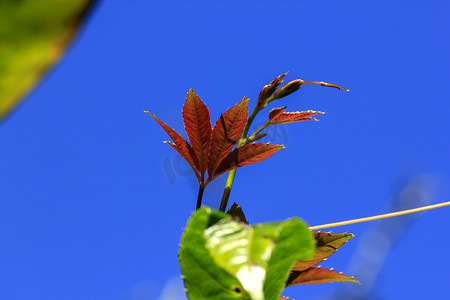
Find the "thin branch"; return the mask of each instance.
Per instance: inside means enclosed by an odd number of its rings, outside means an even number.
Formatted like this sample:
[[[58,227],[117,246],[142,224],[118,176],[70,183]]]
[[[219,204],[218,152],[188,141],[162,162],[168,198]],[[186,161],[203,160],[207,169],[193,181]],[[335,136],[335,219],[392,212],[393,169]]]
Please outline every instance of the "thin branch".
[[[268,121],[263,125],[251,135],[248,138],[244,139],[244,144],[250,143],[248,142],[257,135],[263,130],[270,126],[269,121]]]
[[[342,89],[346,91],[347,92],[349,92],[349,90],[339,85],[322,82],[314,81],[309,81],[307,82],[303,82],[302,85],[311,84],[315,84],[320,85],[326,87],[331,87],[339,89]]]
[[[316,230],[321,229],[341,226],[370,221],[399,216],[414,213],[433,209],[448,206],[450,206],[450,201],[418,208],[405,210],[397,212],[384,214],[375,216],[356,219],[345,221],[315,226],[309,227],[310,230]]]
[[[199,209],[201,207],[203,194],[204,190],[206,185],[202,183],[200,183],[198,195],[196,207],[196,209]]]
[[[230,194],[231,193],[231,189],[233,184],[236,172],[236,169],[229,171],[226,183],[221,202],[219,210],[223,212],[225,212]],[[263,108],[256,108],[255,106],[255,108],[251,114],[246,124],[243,132],[241,136],[241,137],[237,143],[236,148],[242,146],[245,142],[248,132],[252,123],[254,119],[258,113]]]

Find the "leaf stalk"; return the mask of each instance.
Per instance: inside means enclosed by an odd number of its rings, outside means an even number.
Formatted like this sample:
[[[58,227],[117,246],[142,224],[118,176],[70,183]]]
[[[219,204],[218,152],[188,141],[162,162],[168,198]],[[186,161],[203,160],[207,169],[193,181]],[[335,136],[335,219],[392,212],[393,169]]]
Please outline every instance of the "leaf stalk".
[[[236,169],[229,172],[228,171],[228,175],[223,194],[219,209],[219,211],[225,212],[231,191],[235,176],[236,172]],[[244,145],[245,143],[248,132],[253,121],[256,116],[262,108],[255,107],[255,108],[251,114],[246,124],[243,132],[240,139],[238,141],[236,145],[236,148]]]
[[[316,230],[320,229],[336,227],[365,222],[382,219],[394,217],[429,210],[443,207],[450,206],[450,201],[442,203],[411,209],[390,213],[373,216],[369,217],[361,218],[345,221],[315,226],[309,227],[310,230]]]
[[[197,201],[196,210],[200,208],[202,203],[202,199],[204,190],[206,186],[204,183],[200,183],[199,188],[198,196]]]

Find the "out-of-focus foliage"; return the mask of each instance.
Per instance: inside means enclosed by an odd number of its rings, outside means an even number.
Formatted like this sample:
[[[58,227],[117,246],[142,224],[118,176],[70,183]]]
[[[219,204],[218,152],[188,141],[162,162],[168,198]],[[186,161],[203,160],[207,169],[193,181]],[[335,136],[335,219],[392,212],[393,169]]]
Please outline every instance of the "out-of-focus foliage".
[[[80,23],[88,10],[95,1],[91,0],[0,0],[0,121],[13,110],[40,80],[47,70],[60,60],[69,43],[73,38]]]

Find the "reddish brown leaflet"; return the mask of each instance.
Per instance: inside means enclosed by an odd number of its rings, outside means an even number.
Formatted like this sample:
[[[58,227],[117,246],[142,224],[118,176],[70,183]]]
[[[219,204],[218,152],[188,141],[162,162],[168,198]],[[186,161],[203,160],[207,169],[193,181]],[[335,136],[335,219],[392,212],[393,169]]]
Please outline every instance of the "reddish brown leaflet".
[[[156,116],[152,114],[147,111],[144,111],[148,114],[153,117],[158,124],[163,128],[173,141],[175,143],[168,142],[164,142],[168,144],[184,158],[189,164],[193,169],[198,179],[200,180],[199,173],[200,167],[199,169],[199,164],[198,159],[192,148],[190,144],[186,142],[183,138],[166,124],[160,121]]]
[[[244,98],[240,103],[227,110],[216,122],[212,134],[212,143],[208,171],[210,177],[213,177],[216,169],[220,163],[233,148],[241,136],[248,118],[248,98]]]
[[[317,284],[335,282],[353,282],[358,283],[360,282],[351,277],[343,275],[342,274],[328,269],[318,268],[309,268],[308,270],[300,272],[295,271],[291,273],[290,277],[286,286],[291,286],[301,284]]]
[[[322,232],[313,232],[316,242],[316,250],[313,257],[308,260],[297,261],[291,271],[288,281],[286,282],[286,286],[291,286],[301,284],[315,284],[333,282],[343,282],[345,281],[359,283],[359,282],[351,277],[343,275],[340,273],[327,269],[317,267],[313,267],[321,262],[333,254],[350,239],[354,236],[352,234],[344,233],[333,234]]]
[[[227,155],[227,156],[217,168],[216,173],[209,181],[224,173],[235,169],[244,166],[259,162],[269,157],[276,152],[280,150],[285,147],[278,145],[273,145],[261,143],[254,144],[248,144],[241,147],[237,148]]]
[[[317,120],[318,119],[312,118],[312,116],[322,114],[324,114],[324,112],[310,110],[306,111],[296,112],[285,112],[283,111],[287,108],[285,107],[281,107],[283,108],[278,108],[272,109],[269,113],[269,120],[270,125],[280,124],[284,124],[302,121],[309,120]]]
[[[248,98],[244,98],[240,103],[227,110],[217,121],[213,129],[211,129],[211,123],[208,109],[201,99],[197,96],[193,89],[190,89],[183,108],[183,119],[190,144],[172,129],[162,122],[155,116],[146,111],[145,112],[152,116],[158,123],[168,134],[174,143],[166,142],[186,160],[193,169],[199,181],[200,185],[204,186],[220,175],[236,168],[259,162],[269,157],[274,153],[283,148],[281,145],[271,145],[262,143],[245,145],[232,151],[241,136],[247,121],[248,113]],[[205,182],[205,174],[208,169],[209,178]]]
[[[208,164],[211,141],[211,123],[208,108],[195,93],[193,89],[188,90],[188,96],[182,110],[183,118],[185,127],[189,140],[191,143],[199,162],[199,172],[203,182],[203,180]]]

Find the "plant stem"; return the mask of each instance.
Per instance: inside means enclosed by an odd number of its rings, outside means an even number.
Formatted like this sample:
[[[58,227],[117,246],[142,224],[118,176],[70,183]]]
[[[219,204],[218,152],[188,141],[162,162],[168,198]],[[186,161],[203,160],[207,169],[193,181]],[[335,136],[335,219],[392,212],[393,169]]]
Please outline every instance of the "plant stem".
[[[248,140],[253,137],[260,133],[260,132],[270,126],[269,123],[271,122],[267,121],[266,123],[257,130],[250,136],[246,139],[245,140],[246,144]]]
[[[315,84],[327,87],[332,87],[345,90],[347,92],[349,92],[349,90],[339,85],[322,82],[314,81],[309,81],[307,82],[303,82],[302,85],[311,84]]]
[[[414,213],[433,209],[448,206],[450,206],[450,201],[437,204],[411,209],[401,211],[397,212],[384,214],[375,216],[356,219],[345,221],[315,226],[309,227],[310,230],[316,230],[321,229],[341,226],[370,221],[399,216]]]
[[[199,189],[197,202],[196,209],[199,209],[201,206],[203,193],[206,185],[202,183],[200,183]]]
[[[219,209],[220,211],[225,212],[230,194],[231,193],[231,189],[233,184],[236,172],[236,168],[235,170],[231,170],[228,174],[227,180],[226,183],[221,202]],[[258,113],[261,109],[262,108],[257,108],[255,107],[247,122],[243,132],[240,139],[238,141],[236,145],[236,148],[242,146],[245,142],[245,140],[251,125],[254,119]]]
[[[231,192],[231,190],[236,172],[236,170],[233,170],[229,172],[225,187],[223,194],[223,195],[219,210],[223,212],[225,212],[227,205],[228,200]]]

